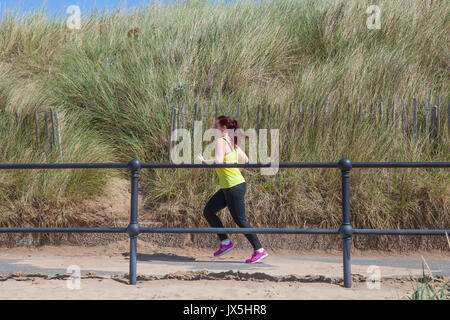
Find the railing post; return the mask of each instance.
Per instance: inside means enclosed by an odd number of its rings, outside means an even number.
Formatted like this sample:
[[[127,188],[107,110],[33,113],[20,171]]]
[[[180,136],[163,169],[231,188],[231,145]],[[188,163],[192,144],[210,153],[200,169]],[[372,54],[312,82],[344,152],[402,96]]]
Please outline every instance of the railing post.
[[[351,238],[353,233],[353,229],[350,223],[350,171],[352,167],[352,163],[350,159],[344,158],[339,161],[338,165],[341,171],[342,175],[342,223],[339,229],[339,233],[341,237],[343,245],[343,271],[344,285],[347,289],[351,287],[351,259],[350,255],[351,243]]]
[[[131,285],[136,285],[137,255],[137,238],[139,233],[138,214],[138,188],[139,172],[141,168],[141,162],[137,159],[132,159],[128,164],[131,171],[131,197],[130,218],[130,222],[127,228],[127,232],[130,238],[130,251],[129,274],[129,281]]]

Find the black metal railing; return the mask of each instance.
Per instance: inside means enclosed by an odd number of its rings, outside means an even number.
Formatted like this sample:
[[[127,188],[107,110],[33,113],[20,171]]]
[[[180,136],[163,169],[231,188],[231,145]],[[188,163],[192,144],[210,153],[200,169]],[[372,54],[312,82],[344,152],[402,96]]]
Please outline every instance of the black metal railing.
[[[373,235],[441,235],[450,234],[450,229],[427,230],[423,229],[353,229],[350,222],[350,171],[354,168],[450,168],[450,162],[353,162],[349,159],[344,158],[337,162],[313,162],[309,163],[285,162],[274,164],[280,168],[337,168],[341,170],[342,178],[342,223],[339,229],[297,228],[168,228],[140,227],[138,220],[138,191],[139,173],[141,169],[146,168],[154,169],[165,168],[256,168],[272,167],[272,163],[218,164],[192,164],[156,163],[142,163],[137,159],[133,159],[128,163],[75,163],[67,164],[63,163],[47,164],[0,164],[0,170],[13,169],[112,169],[129,168],[131,172],[131,195],[130,224],[125,228],[110,228],[106,227],[84,228],[73,227],[69,228],[7,227],[0,228],[0,233],[128,233],[130,241],[129,281],[132,285],[136,284],[137,256],[137,238],[140,233],[235,233],[282,234],[335,234],[340,235],[343,245],[343,271],[344,287],[351,288],[351,265],[350,252],[352,235],[356,234]]]

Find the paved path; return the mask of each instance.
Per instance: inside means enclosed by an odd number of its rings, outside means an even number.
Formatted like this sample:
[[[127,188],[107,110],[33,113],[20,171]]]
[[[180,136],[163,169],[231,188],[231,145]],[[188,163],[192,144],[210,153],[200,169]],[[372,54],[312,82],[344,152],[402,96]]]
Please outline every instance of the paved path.
[[[136,286],[129,286],[127,278],[123,276],[129,272],[129,242],[125,240],[106,246],[85,247],[75,246],[49,246],[34,248],[0,248],[0,299],[187,299],[250,299],[408,299],[414,291],[414,284],[408,280],[409,275],[422,275],[422,264],[421,253],[416,252],[403,256],[380,252],[352,254],[352,274],[356,276],[350,289],[344,288],[341,283],[342,275],[342,253],[269,250],[269,257],[257,264],[245,264],[245,260],[252,252],[239,247],[219,258],[212,257],[212,249],[188,247],[160,247],[151,243],[137,241],[139,249],[137,271],[139,276],[158,276],[171,275],[157,281],[152,277],[140,277]],[[434,275],[450,275],[450,252],[427,253],[422,253]],[[68,290],[68,281],[62,281],[66,276],[49,279],[38,274],[57,275],[70,275],[74,271],[67,268],[74,265],[78,266],[82,275],[91,274],[80,281],[82,290]],[[370,265],[376,265],[384,284],[375,289],[367,285],[364,280],[375,274],[367,270]],[[277,282],[283,276],[290,281]],[[178,279],[190,280],[197,279],[196,281],[182,281]],[[92,272],[102,279],[93,277]],[[240,281],[252,279],[259,281]]]
[[[244,264],[245,253],[238,252],[227,257],[215,258],[203,255],[195,257],[170,253],[138,254],[138,274],[154,275],[161,276],[169,273],[202,270],[208,270],[212,272],[227,271],[231,270],[251,273],[260,272],[275,276],[281,276],[290,274],[305,275],[322,275],[332,278],[342,278],[342,261],[341,257],[319,256],[297,256],[272,254],[261,263],[253,264]],[[0,254],[0,274],[5,274],[17,272],[32,273],[59,274],[68,273],[67,268],[71,265],[79,265],[82,274],[93,272],[100,276],[107,277],[116,274],[128,273],[128,256],[125,254],[106,257],[98,256],[85,256],[71,257],[69,251],[66,256],[56,255],[28,255],[21,257],[16,254]],[[354,257],[352,261],[352,272],[368,276],[368,267],[374,265],[380,268],[381,276],[388,278],[413,274],[418,275],[422,274],[422,260],[418,258],[388,257]],[[450,257],[426,259],[427,263],[434,275],[441,275],[450,276]]]

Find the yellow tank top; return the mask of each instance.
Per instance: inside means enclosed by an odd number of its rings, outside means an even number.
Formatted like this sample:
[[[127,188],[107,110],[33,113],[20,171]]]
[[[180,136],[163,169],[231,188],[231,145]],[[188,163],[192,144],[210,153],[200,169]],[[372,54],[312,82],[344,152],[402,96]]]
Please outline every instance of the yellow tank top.
[[[222,189],[226,188],[230,188],[239,184],[245,182],[245,180],[240,171],[239,168],[215,168],[217,173],[219,177],[219,184]],[[230,152],[224,156],[224,163],[238,163],[238,150],[234,148],[234,151]]]

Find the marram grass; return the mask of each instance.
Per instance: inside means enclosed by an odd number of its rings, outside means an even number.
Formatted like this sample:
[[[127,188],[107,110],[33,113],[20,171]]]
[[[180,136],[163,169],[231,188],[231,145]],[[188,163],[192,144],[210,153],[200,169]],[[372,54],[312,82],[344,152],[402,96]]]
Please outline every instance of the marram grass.
[[[256,127],[256,110],[258,103],[263,107],[262,126],[267,127],[267,106],[271,103],[271,127],[281,129],[282,161],[336,161],[343,157],[358,161],[448,161],[449,147],[446,107],[449,100],[449,54],[450,4],[446,1],[370,1],[360,0],[304,1],[282,0],[257,2],[243,1],[215,5],[202,1],[150,6],[125,15],[117,12],[84,16],[80,30],[68,30],[64,20],[51,19],[41,12],[26,17],[8,16],[0,21],[0,109],[11,115],[18,111],[21,117],[57,107],[64,115],[63,149],[69,161],[127,161],[134,157],[150,162],[169,161],[169,128],[172,103],[180,110],[183,103],[188,107],[187,121],[189,129],[193,120],[193,104],[209,106],[209,125],[213,124],[214,104],[223,114],[231,104],[233,114],[237,103],[242,105],[241,126],[245,129]],[[450,228],[449,171],[445,169],[353,169],[351,175],[351,213],[353,227],[376,228]],[[339,227],[340,222],[340,173],[335,169],[281,169],[278,177],[262,176],[255,170],[242,170],[248,182],[247,205],[248,217],[253,226]],[[156,219],[167,225],[198,226],[207,224],[202,215],[203,206],[219,185],[214,170],[142,170],[141,185]],[[73,202],[86,197],[95,197],[111,176],[107,171],[86,171],[77,172],[64,171],[39,174],[0,172],[2,202],[10,207],[30,205],[29,194],[47,201]],[[33,125],[30,121],[29,127],[17,127],[15,132],[3,128],[0,144],[2,162],[44,161],[41,148],[36,147]],[[441,100],[441,129],[439,142],[426,138],[423,125],[425,99],[430,99],[430,106],[436,105],[436,96]],[[419,110],[419,134],[417,139],[403,137],[401,99],[407,100],[410,122],[413,98],[417,98]],[[371,30],[366,27],[367,9],[373,3],[381,8],[381,30]],[[369,117],[369,103],[375,103],[376,119],[380,100],[385,104],[384,126],[372,126]],[[27,221],[26,216],[3,215],[2,224],[20,224]],[[283,144],[288,125],[289,103],[293,103],[288,145]],[[397,109],[397,122],[392,125],[391,108],[395,101]],[[298,101],[304,104],[304,120],[299,122]],[[346,111],[349,104],[352,112],[349,124]],[[282,109],[281,119],[277,120],[277,105]],[[358,109],[360,102],[364,106],[361,120]],[[232,224],[231,218],[224,214],[226,224]],[[59,161],[56,153],[49,161]]]

